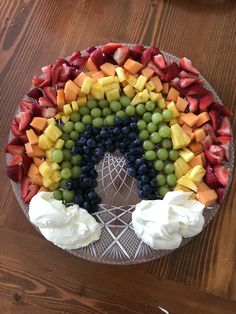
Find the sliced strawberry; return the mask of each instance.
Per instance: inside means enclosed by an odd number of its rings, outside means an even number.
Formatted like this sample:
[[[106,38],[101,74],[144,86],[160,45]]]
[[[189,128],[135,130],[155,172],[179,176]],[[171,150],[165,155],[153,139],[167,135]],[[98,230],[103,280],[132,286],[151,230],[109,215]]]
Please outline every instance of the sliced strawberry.
[[[223,200],[225,192],[225,188],[223,187],[215,189],[216,192],[218,197],[218,203],[221,204]]]
[[[230,128],[230,124],[229,119],[228,117],[223,117],[223,118],[220,125],[218,131],[217,129],[217,133],[221,135],[222,136],[231,136]]]
[[[33,106],[34,102],[26,100],[22,99],[24,100],[21,100],[20,105],[20,110],[23,111],[30,111],[28,110],[32,111],[33,110]]]
[[[111,55],[115,53],[115,51],[119,48],[124,46],[120,43],[107,43],[109,44],[105,44],[102,48],[102,52],[108,55]]]
[[[34,76],[32,80],[32,82],[34,86],[38,87],[45,82],[45,79],[42,78],[37,76]]]
[[[89,55],[87,56],[82,56],[70,62],[70,64],[71,66],[77,68],[75,69],[80,69],[81,66],[84,65],[87,60],[89,56]]]
[[[55,64],[61,65],[64,64],[68,66],[70,66],[70,62],[67,60],[63,58],[59,58],[57,59]]]
[[[219,112],[215,110],[211,110],[208,112],[210,116],[212,122],[213,128],[216,131],[217,130],[221,121],[221,116]]]
[[[34,88],[32,88],[29,92],[28,90],[27,96],[37,100],[41,97],[43,96],[43,94],[41,90],[42,89],[40,89],[36,87]]]
[[[169,82],[170,86],[174,87],[175,89],[180,90],[179,82],[179,78],[177,77],[176,77]]]
[[[19,131],[22,131],[26,129],[29,125],[32,120],[32,113],[29,109],[28,111],[20,112],[18,115],[20,121],[19,122]]]
[[[103,53],[104,63],[108,62],[109,63],[116,65],[116,62],[111,55],[108,55]]]
[[[25,142],[23,142],[21,137],[19,136],[12,138],[8,144],[9,145],[16,145],[23,146],[21,145]]]
[[[39,188],[40,187],[35,184],[31,183],[30,178],[26,176],[23,180],[21,184],[21,197],[24,202],[27,203],[31,200],[34,195],[38,192]]]
[[[55,107],[54,106],[52,102],[50,101],[48,97],[40,97],[39,99],[39,103],[40,107],[51,108]]]
[[[103,54],[100,48],[98,48],[92,52],[90,56],[91,60],[93,61],[97,68],[101,68],[100,67],[104,62]]]
[[[220,145],[223,149],[224,151],[224,156],[227,161],[231,160],[230,159],[230,147],[229,143],[224,143]]]
[[[231,139],[231,136],[219,136],[215,138],[215,141],[223,144],[225,143],[228,144],[226,143],[230,143]]]
[[[32,197],[36,195],[40,187],[38,185],[31,183],[29,187],[28,193],[24,200],[25,203],[29,203],[32,198]]]
[[[55,105],[57,105],[57,96],[55,87],[50,86],[46,86],[46,88],[45,86],[43,90],[45,95],[46,96],[47,96],[51,102]],[[42,98],[41,96],[40,99]]]
[[[57,82],[56,87],[56,88],[60,89],[64,89],[65,85],[65,82]],[[78,74],[75,76],[73,77],[74,76],[70,75],[70,79],[72,79],[72,80],[76,78],[77,75],[78,76]]]
[[[209,134],[209,135],[206,136],[202,142],[202,144],[204,148],[204,150],[207,150],[210,146],[211,145],[212,145],[214,141],[214,137],[213,136]]]
[[[233,116],[233,112],[231,111],[226,107],[217,102],[215,102],[211,104],[210,109],[213,109],[218,111],[219,113],[228,117],[232,117]]]
[[[187,96],[186,99],[188,101],[189,105],[189,111],[191,112],[195,112],[197,111],[199,106],[198,103],[198,99],[191,96]]]
[[[74,51],[69,60],[70,63],[79,58],[80,56],[81,58],[81,52],[79,51]]]
[[[169,82],[169,81],[178,76],[178,75],[180,71],[180,69],[177,63],[175,62],[173,62],[169,64],[165,67],[164,72],[165,70],[165,81]]]
[[[228,182],[229,172],[229,168],[224,167],[226,166],[220,165],[218,165],[214,167],[214,170],[215,174],[219,181],[223,186],[227,186]]]
[[[165,78],[165,72],[157,67],[157,65],[156,67],[152,61],[151,61],[149,62],[148,62],[147,66],[150,68],[158,75],[160,79],[164,80]]]
[[[182,69],[188,72],[194,73],[195,74],[199,74],[200,72],[194,67],[193,66],[191,60],[187,59],[189,58],[184,57],[180,59],[179,64]]]
[[[125,47],[119,47],[121,48],[117,48],[113,56],[114,61],[115,60],[118,65],[123,65],[128,58],[129,56],[129,48]]]
[[[207,94],[209,95],[206,95],[200,98],[199,102],[199,106],[200,110],[205,111],[206,111],[209,106],[214,102],[214,99],[212,94]]]
[[[206,134],[207,135],[211,135],[214,139],[215,137],[215,133],[211,124],[210,123],[206,123],[200,127],[202,127],[202,128]]]
[[[63,63],[62,68],[59,74],[59,81],[64,82],[68,81],[68,80],[70,76],[71,70],[72,68],[68,66],[65,63],[64,65]]]
[[[27,143],[28,142],[28,138],[26,134],[25,134],[21,136],[20,135],[20,139],[21,139],[23,144]]]
[[[139,61],[140,61],[141,56],[144,50],[144,49],[143,45],[135,45],[131,47],[130,50],[130,56],[134,58],[134,60]]]
[[[12,160],[11,158],[10,165],[12,166],[17,165],[21,165],[23,161],[22,155],[20,154],[15,154],[17,155],[13,155]]]
[[[217,165],[222,163],[223,158],[220,157],[213,153],[208,150],[205,150],[205,155],[208,161],[211,165]]]
[[[20,166],[16,164],[17,165],[8,165],[6,168],[6,173],[9,178],[15,182],[21,182],[23,178],[23,174],[22,167],[20,167]]]
[[[204,179],[205,183],[212,189],[218,188],[222,187],[222,186],[214,172],[212,167],[208,164],[206,168],[206,173]]]
[[[16,123],[19,127],[20,119],[19,114],[14,117],[14,122],[16,122]]]
[[[62,65],[58,63],[58,64],[56,63],[52,68],[51,72],[52,80],[52,84],[55,85],[59,79],[59,75],[62,69]]]
[[[90,46],[92,47],[88,47],[86,50],[86,53],[90,55],[91,53],[97,49],[98,48],[94,46]]]
[[[178,76],[180,77],[178,78],[198,78],[198,75],[193,74],[182,70],[182,72],[181,70]]]
[[[48,65],[41,68],[41,69],[44,75],[44,79],[50,82],[51,80],[51,74],[52,66],[50,65]]]
[[[141,57],[140,61],[145,67],[149,62],[149,60],[150,62],[153,56],[153,51],[150,49],[148,48],[144,50]]]
[[[57,109],[54,107],[53,109],[52,107],[50,108],[42,107],[42,117],[46,118],[47,119],[54,117],[57,113]]]
[[[152,60],[153,60],[153,62],[157,67],[161,69],[165,69],[167,65],[166,61],[163,55],[161,54],[157,54],[159,55],[155,55]]]
[[[22,145],[16,145],[8,144],[5,149],[5,152],[14,155],[24,154],[25,150],[25,147]]]
[[[31,163],[32,163],[32,159],[30,158],[25,154],[23,154],[22,157],[22,165],[23,175],[26,176],[30,167]]]
[[[185,78],[180,78],[180,86],[181,88],[185,88],[193,84],[202,84],[202,80],[201,80],[197,78],[191,77],[187,77]]]
[[[190,96],[194,95],[199,96],[204,96],[212,93],[204,87],[199,85],[192,85],[188,87],[183,91],[184,96],[185,95]]]
[[[19,131],[19,127],[16,123],[12,123],[10,127],[12,132],[15,136],[20,136],[24,135],[24,132]]]

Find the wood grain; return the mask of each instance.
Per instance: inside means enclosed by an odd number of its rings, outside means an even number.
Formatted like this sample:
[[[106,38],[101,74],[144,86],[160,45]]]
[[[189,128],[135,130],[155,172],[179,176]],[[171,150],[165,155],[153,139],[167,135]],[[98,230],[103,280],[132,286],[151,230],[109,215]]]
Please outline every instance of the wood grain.
[[[218,215],[201,234],[183,248],[157,261],[130,267],[114,267],[87,263],[58,250],[44,240],[39,240],[40,236],[25,218],[16,201],[5,173],[5,160],[4,147],[7,141],[10,123],[19,101],[30,86],[32,75],[40,73],[41,66],[51,63],[59,56],[66,56],[74,50],[110,41],[137,42],[158,47],[175,55],[189,57],[212,85],[225,104],[235,111],[236,89],[236,25],[235,21],[236,9],[236,1],[203,1],[181,0],[174,1],[124,0],[117,1],[77,0],[58,1],[2,0],[0,4],[0,87],[1,104],[0,109],[1,147],[0,158],[1,163],[0,192],[1,203],[0,218],[0,225],[9,229],[1,229],[1,240],[9,237],[8,245],[0,246],[0,304],[6,313],[15,313],[16,305],[18,313],[38,313],[42,313],[42,303],[46,302],[48,312],[73,313],[79,309],[81,313],[116,313],[121,305],[123,313],[158,313],[159,300],[163,300],[165,305],[169,305],[164,296],[160,299],[153,293],[159,288],[167,293],[168,289],[176,296],[171,303],[171,313],[193,313],[199,307],[198,313],[211,313],[200,305],[210,300],[213,309],[217,308],[219,312],[225,307],[225,313],[229,313],[236,305],[230,302],[225,305],[226,300],[236,300],[236,238],[236,198],[235,194],[236,182],[234,177],[231,189]],[[55,261],[53,272],[57,278],[53,283],[50,273],[46,271],[45,265],[54,262],[52,257],[60,260]],[[97,284],[96,275],[103,276],[103,286]],[[19,296],[12,297],[15,292],[20,294],[22,290],[25,296],[23,302]],[[232,120],[234,134],[236,137],[236,114]],[[47,254],[53,256],[46,262],[44,248],[47,248]],[[25,265],[20,256],[20,247],[24,251]],[[115,285],[109,284],[112,277],[115,273]],[[26,247],[21,243],[28,243],[30,249],[26,254]],[[192,311],[182,310],[184,305]],[[63,295],[64,305],[59,300]],[[161,280],[168,280],[164,285]],[[30,250],[34,258],[30,258]],[[38,244],[41,249],[35,249]],[[125,276],[131,280],[124,280]],[[128,288],[122,291],[123,286]],[[182,308],[177,306],[182,303]],[[19,231],[15,233],[11,229]]]

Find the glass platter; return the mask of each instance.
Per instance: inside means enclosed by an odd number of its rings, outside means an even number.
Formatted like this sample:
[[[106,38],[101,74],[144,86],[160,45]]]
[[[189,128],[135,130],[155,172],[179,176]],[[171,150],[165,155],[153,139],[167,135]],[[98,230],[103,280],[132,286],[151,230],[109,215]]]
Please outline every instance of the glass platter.
[[[135,264],[150,261],[161,257],[172,252],[169,250],[154,250],[145,244],[136,236],[131,223],[131,215],[136,205],[140,200],[137,191],[136,183],[134,178],[128,175],[126,171],[125,161],[120,153],[116,152],[112,154],[107,153],[97,166],[98,178],[98,185],[96,190],[102,199],[102,204],[99,205],[99,210],[94,215],[101,225],[102,231],[100,240],[95,242],[84,248],[67,251],[70,253],[84,259],[96,262],[110,264]],[[28,211],[28,205],[24,204],[20,196],[20,185],[11,181],[12,188],[16,198],[27,219],[29,220]],[[213,218],[221,206],[215,205],[205,208],[203,213],[205,220],[204,228]],[[227,193],[231,184],[234,165],[234,146],[232,141],[230,148],[230,161],[228,165],[230,169],[229,178],[229,183],[225,193],[224,198]],[[216,100],[221,103],[220,99],[214,90],[202,75],[199,76],[204,82],[204,86],[212,92]],[[165,52],[163,52],[167,60],[180,61],[177,57]],[[181,247],[189,242],[191,238],[182,240]],[[9,156],[7,156],[7,165],[9,161]],[[131,46],[130,43],[125,45]],[[13,136],[10,134],[9,139]]]

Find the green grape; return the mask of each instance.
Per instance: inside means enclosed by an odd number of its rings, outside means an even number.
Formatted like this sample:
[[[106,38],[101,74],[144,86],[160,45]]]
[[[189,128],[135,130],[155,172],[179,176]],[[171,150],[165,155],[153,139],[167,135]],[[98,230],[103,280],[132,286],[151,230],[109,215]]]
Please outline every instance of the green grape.
[[[102,110],[99,108],[93,108],[90,113],[93,118],[101,117],[102,115]]]
[[[150,136],[150,140],[155,144],[160,143],[162,139],[158,132],[153,132]]]
[[[102,115],[103,117],[107,117],[107,116],[112,114],[112,112],[110,108],[108,107],[104,108],[102,110]]]
[[[75,167],[72,167],[72,177],[73,179],[77,179],[81,174],[81,167],[77,166],[73,166]]]
[[[117,111],[121,110],[122,106],[120,102],[118,101],[111,101],[110,106],[111,110],[114,112],[119,112]]]
[[[163,126],[159,128],[159,133],[162,138],[166,138],[171,136],[171,129],[167,126]]]
[[[128,105],[125,110],[128,116],[133,116],[135,113],[135,106],[131,105]]]
[[[174,173],[175,169],[174,165],[170,163],[169,163],[165,165],[164,169],[164,173],[168,175],[169,174],[170,174]]]
[[[161,160],[156,160],[154,164],[154,169],[158,171],[160,171],[164,169],[164,162]]]
[[[127,117],[127,113],[125,111],[121,110],[120,110],[116,113],[116,117],[121,117],[119,118],[123,119]]]
[[[169,190],[167,186],[161,186],[158,190],[160,196],[162,197],[166,196],[164,195],[169,192]]]
[[[69,160],[66,160],[62,161],[61,165],[60,165],[62,169],[67,168],[72,168],[72,165],[70,161]]]
[[[164,109],[162,113],[163,120],[168,122],[169,121],[172,119],[172,112],[168,109]]]
[[[156,152],[152,150],[148,150],[150,151],[146,151],[144,154],[144,158],[149,161],[155,160],[156,158]]]
[[[169,159],[172,161],[174,161],[178,159],[179,157],[179,151],[174,149],[173,149],[169,151]]]
[[[84,124],[81,122],[76,122],[74,126],[75,130],[80,133],[84,132],[86,128]]]
[[[154,145],[151,141],[147,140],[146,139],[143,143],[143,146],[144,150],[148,150],[146,151],[150,150],[153,150],[154,149]]]
[[[139,134],[139,138],[143,141],[147,139],[148,139],[149,135],[149,132],[146,130],[142,130]]]
[[[162,174],[158,174],[156,177],[157,184],[160,188],[160,186],[164,186],[166,183],[166,179],[164,175]]]
[[[125,107],[129,106],[131,101],[129,97],[127,96],[121,96],[120,99],[120,103],[123,104],[121,105]]]
[[[96,100],[94,99],[89,99],[87,102],[87,107],[90,109],[96,108],[98,105]]]
[[[70,139],[70,135],[67,133],[63,133],[61,137],[61,140],[62,138],[65,142],[66,141]]]
[[[146,123],[147,121],[147,123],[152,121],[152,114],[150,112],[146,112],[145,114],[144,112],[143,119]]]
[[[172,141],[168,138],[164,138],[161,142],[161,146],[164,148],[168,149],[172,147],[173,145],[172,146]]]
[[[163,126],[167,126],[167,123],[166,122],[162,122],[158,125],[158,129],[159,129]]]
[[[73,202],[75,195],[74,191],[64,190],[63,191],[63,197],[64,201],[68,202],[69,203]]]
[[[69,121],[65,123],[63,127],[63,132],[68,133],[72,132],[74,128],[74,123],[71,121]]]
[[[109,115],[107,116],[106,116],[105,120],[105,124],[108,126],[114,126],[115,124],[115,116],[113,115]]]
[[[157,112],[162,114],[162,110],[160,108],[156,107],[154,110],[154,113]]]
[[[139,131],[143,130],[147,128],[147,123],[145,121],[141,120],[140,119],[137,123],[137,126]]]
[[[150,100],[145,104],[145,107],[148,112],[149,111],[153,111],[154,110],[156,106],[154,102]]]
[[[170,186],[175,186],[177,181],[177,178],[175,174],[168,174],[167,177],[167,184]]]
[[[141,116],[144,115],[145,111],[146,113],[145,105],[143,104],[138,104],[136,107],[136,113]]]
[[[54,162],[59,163],[63,161],[64,157],[63,153],[62,151],[58,149],[54,149],[51,154],[51,157]]]
[[[80,121],[81,117],[79,112],[72,112],[71,117],[70,115],[70,120],[75,123]]]
[[[82,122],[86,125],[90,125],[92,123],[92,119],[91,115],[87,114],[82,117]]]
[[[80,135],[79,134],[77,131],[72,131],[70,134],[70,138],[75,141],[79,138]]]
[[[77,155],[73,155],[71,158],[71,161],[72,165],[78,165],[82,159],[81,155],[79,154],[75,154]]]
[[[168,156],[168,151],[164,148],[159,148],[157,152],[157,158],[160,160],[167,160]]]
[[[82,116],[90,114],[88,113],[90,112],[88,107],[87,106],[84,106],[80,107],[80,113]]]
[[[67,161],[71,159],[71,154],[69,150],[67,149],[63,149],[63,159]]]
[[[104,123],[104,120],[100,117],[96,117],[98,118],[93,119],[92,124],[94,127],[99,128],[103,127]]]
[[[149,122],[147,126],[147,129],[151,135],[153,133],[157,130],[157,125],[152,122]]]
[[[57,200],[62,200],[63,196],[61,191],[58,189],[57,189],[53,191],[53,198]]]
[[[98,106],[102,109],[109,106],[109,104],[108,100],[104,99],[102,99],[98,101]]]
[[[71,149],[75,144],[76,143],[72,140],[67,140],[65,143],[65,148],[67,149]]]
[[[157,125],[162,122],[163,119],[161,113],[157,112],[156,112],[152,114],[152,119],[151,117],[152,122],[156,124]]]
[[[65,189],[66,189],[66,185],[69,180],[68,179],[66,180],[67,179],[64,179],[60,180],[60,184],[59,182],[60,188]]]
[[[72,172],[70,168],[63,168],[60,172],[62,180],[63,179],[67,179],[71,178],[72,174]]]

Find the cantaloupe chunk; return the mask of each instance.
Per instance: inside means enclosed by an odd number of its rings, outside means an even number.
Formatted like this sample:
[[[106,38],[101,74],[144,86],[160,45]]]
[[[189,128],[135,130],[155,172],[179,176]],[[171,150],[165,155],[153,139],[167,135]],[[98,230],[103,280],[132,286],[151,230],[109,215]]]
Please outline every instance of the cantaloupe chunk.
[[[163,87],[162,83],[158,76],[155,76],[151,78],[150,81],[152,81],[154,83],[155,87],[155,92],[157,92],[157,93],[162,91]]]
[[[169,90],[169,83],[163,83],[163,88],[162,93],[164,94],[168,94]]]
[[[206,158],[204,152],[202,152],[200,153],[202,160],[204,168],[206,165]]]
[[[190,112],[186,114],[182,117],[183,122],[190,126],[190,127],[194,127],[192,126],[196,125],[197,122],[199,118],[198,116],[191,112]]]
[[[63,107],[65,104],[65,94],[63,89],[58,89],[57,92],[57,102],[58,110],[61,111],[62,111]]]
[[[177,109],[182,112],[186,111],[185,110],[188,105],[188,101],[185,99],[179,96],[178,96],[176,104]]]
[[[202,182],[198,185],[197,184],[198,192],[201,192],[211,190],[210,188],[206,183]]]
[[[198,165],[204,166],[203,163],[201,154],[198,154],[198,155],[193,158],[193,159],[188,162],[189,166],[192,168]]]
[[[34,157],[33,153],[33,149],[31,144],[28,142],[29,143],[25,143],[25,147],[26,153],[28,156],[29,157]]]
[[[84,79],[89,76],[83,72],[81,72],[74,80],[73,82],[79,87],[81,88],[83,84]],[[93,76],[95,74],[94,72]]]
[[[185,122],[181,119],[185,116],[186,113],[181,112],[179,116],[178,118],[177,116],[177,121],[179,125],[183,125],[184,123]]]
[[[215,190],[210,189],[210,190],[203,191],[199,192],[198,190],[197,195],[197,197],[198,201],[205,205],[206,206],[212,205],[212,204],[216,203],[218,197],[215,191]]]
[[[127,59],[126,62],[125,62],[123,67],[131,73],[134,74],[138,73],[143,67],[143,64],[140,63],[131,59]]]
[[[203,150],[203,145],[200,143],[193,142],[189,144],[188,148],[196,155],[202,153],[204,149]]]
[[[97,72],[98,71],[89,71],[85,73],[88,75],[86,76],[92,77],[93,74]]]
[[[197,142],[202,142],[206,136],[205,132],[204,131],[202,128],[198,128],[194,130],[195,140]]]
[[[73,82],[74,81],[68,80],[65,85],[64,89],[65,97],[65,101],[66,103],[70,103],[72,101],[76,100],[76,99],[80,92],[80,88]]]
[[[39,174],[40,174],[39,171],[38,167],[33,163],[32,162],[28,171],[28,175],[30,178],[35,176]]]
[[[194,140],[195,134],[193,132],[192,128],[186,124],[184,123],[182,126],[182,128],[189,136],[192,142],[193,138]]]
[[[39,131],[41,131],[45,128],[47,121],[47,119],[42,117],[34,117],[30,124],[33,128]]]
[[[33,130],[34,129],[28,129],[30,130],[26,130],[26,133],[28,140],[31,145],[39,143],[38,142],[38,137]]]
[[[97,71],[95,72],[91,75],[92,78],[97,81],[101,78],[105,77],[104,73],[101,71]]]
[[[41,159],[37,157],[33,157],[33,161],[36,166],[38,167],[42,164],[44,160]]]
[[[176,102],[178,97],[180,94],[180,92],[173,87],[171,87],[168,92],[167,96],[167,100]]]
[[[198,120],[196,124],[196,127],[199,127],[205,123],[210,120],[210,117],[208,113],[207,112],[203,112],[198,115]]]
[[[152,68],[146,67],[141,71],[141,72],[143,76],[144,76],[149,80],[154,74],[154,70],[150,69]]]
[[[48,192],[49,190],[43,186],[42,185],[38,191],[38,193],[41,192]]]
[[[40,174],[38,174],[32,177],[30,177],[30,180],[31,182],[40,186],[43,186],[43,182],[42,177]]]
[[[90,57],[89,57],[85,64],[85,68],[86,67],[88,71],[98,71],[97,67],[96,66],[93,61],[92,61]]]
[[[33,145],[29,144],[31,143],[27,143],[25,144],[26,154],[29,155],[27,156],[32,158],[35,157],[44,157],[45,155],[44,151],[43,150],[39,148],[37,144]]]
[[[103,64],[100,67],[101,71],[102,70],[105,75],[110,76],[114,76],[115,74],[115,70],[117,66],[113,64],[107,62]]]

